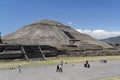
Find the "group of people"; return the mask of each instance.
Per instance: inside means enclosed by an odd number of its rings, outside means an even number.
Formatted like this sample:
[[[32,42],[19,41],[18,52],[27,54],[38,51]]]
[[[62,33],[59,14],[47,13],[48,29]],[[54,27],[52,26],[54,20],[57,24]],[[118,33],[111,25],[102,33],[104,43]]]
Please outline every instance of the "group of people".
[[[63,67],[63,61],[61,61],[61,63],[57,65],[56,73],[57,72],[63,72],[62,65]]]
[[[18,69],[18,72],[21,73],[22,73],[21,66],[21,64],[19,64],[18,67],[13,67],[9,68],[9,70],[13,70]]]
[[[107,63],[107,60],[103,59],[101,59],[100,62],[103,63]]]
[[[57,67],[56,72],[63,72],[62,66],[64,66],[62,64],[58,64]]]
[[[57,68],[56,71],[57,72],[63,72],[62,65],[63,67],[63,61],[59,64],[58,64],[56,68]],[[90,64],[87,59],[84,65],[85,68],[90,68]],[[73,66],[73,65],[72,64],[72,66]]]
[[[63,72],[62,65],[63,67],[63,61],[61,61],[61,63],[57,65],[56,69],[57,67],[56,72]],[[84,65],[85,68],[90,68],[90,65],[87,59]]]

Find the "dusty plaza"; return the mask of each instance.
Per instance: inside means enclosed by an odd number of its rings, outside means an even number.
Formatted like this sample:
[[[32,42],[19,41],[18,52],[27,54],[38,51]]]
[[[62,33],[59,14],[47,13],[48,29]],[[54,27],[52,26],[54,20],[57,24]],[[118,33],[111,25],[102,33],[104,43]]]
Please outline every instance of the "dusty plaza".
[[[20,73],[18,68],[12,70],[7,68],[8,69],[0,69],[0,80],[100,80],[110,77],[119,77],[120,75],[120,60],[109,60],[107,64],[106,63],[94,62],[90,62],[91,66],[90,68],[84,68],[83,63],[68,64],[64,64],[63,67],[63,72],[56,72],[56,65],[52,65],[36,66],[28,66],[30,67],[26,66],[26,67],[21,66],[21,73]]]

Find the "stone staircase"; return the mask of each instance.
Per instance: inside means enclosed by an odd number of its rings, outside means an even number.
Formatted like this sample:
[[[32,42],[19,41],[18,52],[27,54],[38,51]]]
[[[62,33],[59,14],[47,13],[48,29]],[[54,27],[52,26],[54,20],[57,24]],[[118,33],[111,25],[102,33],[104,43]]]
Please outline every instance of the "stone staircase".
[[[36,59],[34,58],[38,59],[36,58],[42,59],[46,58],[42,55],[44,54],[40,52],[42,51],[39,49],[39,46],[23,46],[24,51],[22,51],[26,54],[28,59]]]

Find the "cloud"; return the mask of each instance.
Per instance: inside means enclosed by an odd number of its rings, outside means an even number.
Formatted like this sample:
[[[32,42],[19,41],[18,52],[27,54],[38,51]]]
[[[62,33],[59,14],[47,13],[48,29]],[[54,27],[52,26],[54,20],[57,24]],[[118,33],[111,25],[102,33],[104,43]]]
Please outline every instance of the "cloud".
[[[99,39],[103,39],[107,38],[112,37],[120,36],[120,31],[113,31],[109,32],[111,31],[99,30],[88,30],[76,29],[78,31],[82,33],[88,34],[89,35],[93,37],[94,38]]]
[[[70,21],[66,22],[70,25],[74,24]]]

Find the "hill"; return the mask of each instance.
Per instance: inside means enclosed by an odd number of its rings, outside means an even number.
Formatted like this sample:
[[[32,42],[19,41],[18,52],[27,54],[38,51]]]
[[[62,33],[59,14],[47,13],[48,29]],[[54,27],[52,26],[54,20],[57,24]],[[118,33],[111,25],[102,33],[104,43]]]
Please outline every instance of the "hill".
[[[120,36],[116,36],[118,37],[112,37],[104,39],[101,39],[101,41],[103,41],[107,43],[116,44],[120,44]]]

